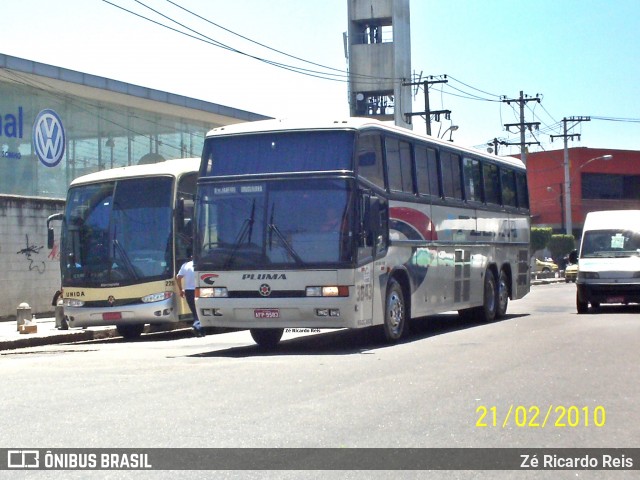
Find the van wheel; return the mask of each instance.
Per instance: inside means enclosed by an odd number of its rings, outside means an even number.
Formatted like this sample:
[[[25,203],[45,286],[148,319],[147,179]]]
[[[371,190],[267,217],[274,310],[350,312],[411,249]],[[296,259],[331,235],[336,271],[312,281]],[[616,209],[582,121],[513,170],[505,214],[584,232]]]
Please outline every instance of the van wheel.
[[[118,332],[123,338],[128,339],[136,339],[140,337],[144,329],[145,324],[135,324],[131,325],[117,325],[116,328]]]
[[[576,299],[577,313],[580,314],[586,314],[588,311],[588,302],[586,301],[581,301],[581,300],[578,294],[576,294]]]
[[[384,320],[383,328],[386,340],[391,343],[394,343],[401,339],[405,332],[407,323],[407,315],[403,292],[399,284],[396,280],[391,280],[388,285],[385,305]]]
[[[280,328],[258,328],[254,329],[250,329],[250,333],[253,339],[259,347],[266,349],[271,349],[275,348],[281,339],[283,335],[284,329]]]
[[[502,317],[506,314],[508,306],[509,298],[509,276],[502,270],[499,277],[498,284],[498,298],[496,316],[498,317]]]

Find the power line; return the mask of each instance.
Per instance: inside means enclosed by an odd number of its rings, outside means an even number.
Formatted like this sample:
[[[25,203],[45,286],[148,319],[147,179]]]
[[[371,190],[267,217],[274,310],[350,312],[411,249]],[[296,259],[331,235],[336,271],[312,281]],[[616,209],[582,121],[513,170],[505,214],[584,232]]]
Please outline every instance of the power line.
[[[640,123],[640,119],[636,118],[630,118],[610,117],[594,116],[590,116],[591,119],[594,120],[610,121],[617,122],[636,123]]]

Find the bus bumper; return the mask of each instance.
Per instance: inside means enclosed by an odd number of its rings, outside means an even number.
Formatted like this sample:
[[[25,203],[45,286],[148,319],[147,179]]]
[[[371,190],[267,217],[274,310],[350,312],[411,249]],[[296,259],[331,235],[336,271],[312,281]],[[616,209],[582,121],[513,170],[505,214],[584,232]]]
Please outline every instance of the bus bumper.
[[[359,312],[352,300],[320,299],[314,302],[306,299],[288,299],[284,302],[270,302],[255,304],[217,299],[212,301],[197,299],[196,305],[201,325],[205,327],[252,328],[359,328],[373,325],[371,318],[360,318]]]
[[[174,300],[171,298],[159,302],[145,303],[113,307],[74,307],[64,306],[64,314],[68,318],[69,327],[83,327],[96,326],[119,325],[170,323],[174,323],[179,320],[174,305]]]

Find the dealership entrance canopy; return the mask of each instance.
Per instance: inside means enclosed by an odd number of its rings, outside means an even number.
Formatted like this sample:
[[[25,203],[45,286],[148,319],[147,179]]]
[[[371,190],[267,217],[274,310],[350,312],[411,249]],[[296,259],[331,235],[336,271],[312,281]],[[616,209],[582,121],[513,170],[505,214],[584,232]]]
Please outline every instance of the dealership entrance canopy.
[[[0,54],[0,194],[57,198],[64,198],[69,184],[76,177],[100,170],[142,163],[150,163],[172,158],[200,157],[206,131],[219,126],[269,118],[258,114],[80,72]]]

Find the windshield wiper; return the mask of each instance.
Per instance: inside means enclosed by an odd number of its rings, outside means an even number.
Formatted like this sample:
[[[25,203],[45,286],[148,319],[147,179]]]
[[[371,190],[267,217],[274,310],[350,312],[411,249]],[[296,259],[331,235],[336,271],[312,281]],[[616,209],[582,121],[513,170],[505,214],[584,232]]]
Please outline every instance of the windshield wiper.
[[[245,219],[239,232],[234,242],[233,247],[223,267],[226,268],[230,265],[245,237],[247,238],[247,244],[251,243],[253,229],[253,225],[255,220],[255,212],[256,202],[254,198],[252,205],[250,217]]]
[[[270,235],[272,231],[277,237],[286,250],[289,254],[294,260],[298,264],[304,263],[303,261],[290,244],[286,239],[286,238],[281,232],[275,224],[272,223],[268,225]]]
[[[272,247],[273,233],[275,233],[281,243],[287,251],[297,264],[305,263],[303,261],[296,252],[276,225],[274,221],[275,203],[272,204],[271,212],[268,226],[268,245],[270,250]]]
[[[119,252],[123,260],[123,263],[127,272],[134,280],[138,280],[139,278],[131,261],[128,255],[125,250],[122,246],[117,239],[114,238],[113,242],[114,248],[113,257],[116,258],[116,250]],[[109,269],[111,272],[111,267]]]

